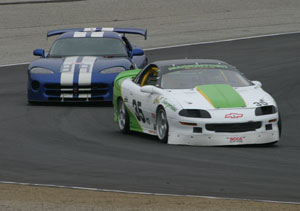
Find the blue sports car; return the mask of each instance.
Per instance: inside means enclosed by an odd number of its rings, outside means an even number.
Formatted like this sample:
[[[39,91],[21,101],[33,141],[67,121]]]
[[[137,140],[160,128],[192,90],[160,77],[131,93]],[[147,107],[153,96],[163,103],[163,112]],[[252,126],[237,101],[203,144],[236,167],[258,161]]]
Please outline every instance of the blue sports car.
[[[147,38],[147,30],[132,28],[77,28],[73,29],[65,29],[49,31],[46,37],[60,35],[55,41],[47,54],[43,49],[38,49],[34,50],[33,55],[42,57],[30,63],[28,70],[28,102],[69,102],[112,101],[113,97],[113,85],[115,77],[122,71],[144,67],[147,63],[147,58],[142,49],[132,45],[125,36],[125,34],[134,34],[141,35]]]

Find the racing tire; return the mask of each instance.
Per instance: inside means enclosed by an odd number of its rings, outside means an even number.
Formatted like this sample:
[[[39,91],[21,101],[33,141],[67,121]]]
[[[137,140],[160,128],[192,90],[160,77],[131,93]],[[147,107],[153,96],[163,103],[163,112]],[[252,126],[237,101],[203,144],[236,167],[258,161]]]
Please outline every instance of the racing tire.
[[[282,130],[282,125],[281,116],[279,112],[278,126],[279,134],[279,138],[281,138]]]
[[[29,99],[27,104],[33,106],[31,105],[36,105],[38,103],[34,101],[29,101]]]
[[[161,107],[160,107],[157,112],[156,118],[156,122],[157,134],[159,141],[163,143],[168,143],[169,127],[167,119],[167,116],[165,110]]]
[[[120,131],[124,134],[128,134],[130,131],[130,124],[129,115],[127,111],[123,100],[121,99],[119,99],[118,102],[118,112],[117,110],[118,118],[118,124]]]

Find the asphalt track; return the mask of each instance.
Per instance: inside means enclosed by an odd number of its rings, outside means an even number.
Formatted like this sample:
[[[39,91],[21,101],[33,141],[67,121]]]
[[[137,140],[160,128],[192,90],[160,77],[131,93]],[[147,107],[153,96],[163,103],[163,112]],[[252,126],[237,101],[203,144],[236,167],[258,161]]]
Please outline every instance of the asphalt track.
[[[65,106],[57,105],[47,106],[43,105],[33,106],[27,105],[26,96],[26,65],[0,67],[0,181],[9,181],[87,187],[130,191],[240,198],[300,202],[300,142],[299,138],[300,100],[299,96],[300,90],[300,61],[299,57],[300,47],[300,34],[293,34],[210,44],[147,51],[150,61],[161,59],[190,58],[214,58],[226,61],[238,67],[249,79],[261,81],[265,90],[272,94],[279,105],[283,122],[283,133],[281,141],[273,146],[229,147],[202,147],[172,146],[159,143],[154,137],[140,134],[128,135],[122,135],[113,121],[113,108],[108,104],[93,106]]]

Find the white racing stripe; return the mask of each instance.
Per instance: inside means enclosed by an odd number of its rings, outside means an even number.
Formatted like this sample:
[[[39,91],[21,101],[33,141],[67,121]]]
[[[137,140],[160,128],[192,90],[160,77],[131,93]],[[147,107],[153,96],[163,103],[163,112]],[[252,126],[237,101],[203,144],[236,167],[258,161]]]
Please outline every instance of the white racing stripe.
[[[74,73],[76,61],[77,61],[78,57],[67,57],[61,67],[61,78],[60,82],[61,86],[72,86],[73,84]]]
[[[74,38],[77,37],[86,37],[87,32],[74,32],[73,38],[74,36]]]
[[[79,93],[78,98],[87,98],[85,99],[90,98],[91,98],[91,94],[80,94]]]
[[[93,69],[94,64],[96,60],[96,57],[88,57],[88,56],[83,58],[82,63],[80,66],[79,75],[78,85],[88,86],[91,85],[91,81]]]
[[[62,93],[60,97],[64,99],[65,98],[73,98],[73,94]]]
[[[74,74],[76,62],[78,58],[79,57],[67,57],[61,67],[61,74],[60,85],[63,86],[72,86],[73,84]],[[64,94],[66,93],[60,95],[61,98],[73,98],[73,94]]]
[[[102,28],[101,31],[109,31],[113,32],[114,30],[114,28]]]
[[[96,31],[96,28],[84,28],[84,32],[91,32]]]
[[[103,37],[104,33],[105,32],[92,32],[91,35],[91,37]]]

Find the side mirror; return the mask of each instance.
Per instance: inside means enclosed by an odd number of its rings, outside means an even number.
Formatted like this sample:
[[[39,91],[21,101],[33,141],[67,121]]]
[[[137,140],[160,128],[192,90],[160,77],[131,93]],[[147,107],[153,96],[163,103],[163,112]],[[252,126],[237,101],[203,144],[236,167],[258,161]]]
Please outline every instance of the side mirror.
[[[252,81],[253,84],[259,87],[262,87],[262,83],[259,81]]]
[[[140,56],[144,55],[144,51],[142,49],[138,48],[134,48],[131,53],[131,58],[134,56]]]
[[[158,94],[158,95],[162,94],[162,90],[154,86],[150,85],[144,85],[146,86],[142,86],[140,89],[141,92],[145,93],[154,94]]]
[[[43,57],[41,58],[45,58],[45,53],[44,49],[36,49],[33,51],[33,55]]]

